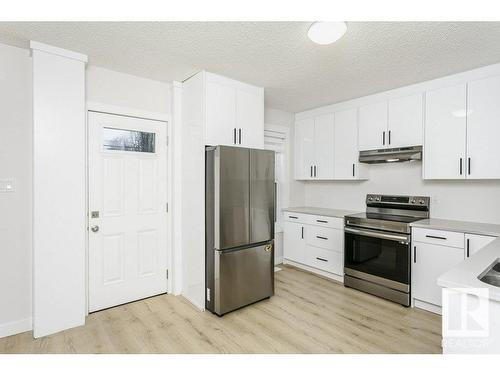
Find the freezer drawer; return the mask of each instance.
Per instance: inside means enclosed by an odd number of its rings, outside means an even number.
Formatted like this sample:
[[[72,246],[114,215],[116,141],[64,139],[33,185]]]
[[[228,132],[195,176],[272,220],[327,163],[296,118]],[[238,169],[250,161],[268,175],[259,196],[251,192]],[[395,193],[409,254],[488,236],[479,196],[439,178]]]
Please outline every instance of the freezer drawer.
[[[214,262],[215,285],[214,286],[214,312],[221,315],[244,306],[271,296],[274,294],[274,249],[273,242],[269,242],[258,246],[226,251],[215,251]]]

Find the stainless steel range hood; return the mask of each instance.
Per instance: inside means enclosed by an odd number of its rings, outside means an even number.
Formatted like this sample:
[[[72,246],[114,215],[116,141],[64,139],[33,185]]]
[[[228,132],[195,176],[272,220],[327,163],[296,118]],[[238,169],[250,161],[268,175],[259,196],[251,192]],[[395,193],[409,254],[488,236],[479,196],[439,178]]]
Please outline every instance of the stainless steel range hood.
[[[399,162],[411,161],[416,160],[422,160],[422,146],[413,146],[409,147],[385,149],[362,151],[359,152],[359,162],[363,163],[372,164]]]

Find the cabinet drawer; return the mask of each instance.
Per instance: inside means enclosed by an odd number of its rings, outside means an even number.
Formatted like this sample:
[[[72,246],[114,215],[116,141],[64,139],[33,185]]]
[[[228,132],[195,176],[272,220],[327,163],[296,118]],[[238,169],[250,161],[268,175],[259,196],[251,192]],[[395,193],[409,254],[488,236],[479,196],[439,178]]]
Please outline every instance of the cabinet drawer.
[[[285,211],[284,214],[284,220],[287,221],[293,222],[308,223],[307,215],[308,217],[309,215],[298,213],[293,212],[289,212]]]
[[[327,250],[311,246],[306,246],[306,264],[312,267],[329,272],[339,275],[343,275],[343,254],[341,253]]]
[[[335,229],[310,225],[308,225],[306,233],[306,240],[307,244],[313,246],[321,248],[332,251],[343,252],[343,231],[339,229]]]
[[[460,248],[464,249],[464,233],[430,229],[414,228],[412,240],[419,242],[440,245]]]
[[[332,217],[315,215],[307,215],[307,219],[309,224],[326,227],[338,229],[343,229],[343,219],[341,218]]]

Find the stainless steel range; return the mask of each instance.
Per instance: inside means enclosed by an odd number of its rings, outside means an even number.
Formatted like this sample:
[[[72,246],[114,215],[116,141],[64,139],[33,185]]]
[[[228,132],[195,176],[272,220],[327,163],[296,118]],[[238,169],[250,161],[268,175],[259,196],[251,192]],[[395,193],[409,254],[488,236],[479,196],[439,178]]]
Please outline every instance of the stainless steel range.
[[[410,223],[422,219],[429,218],[430,198],[421,196],[395,196],[367,194],[366,203],[367,208],[365,213],[349,215],[345,217],[345,230],[344,285],[388,299],[406,306],[410,306],[411,232]]]

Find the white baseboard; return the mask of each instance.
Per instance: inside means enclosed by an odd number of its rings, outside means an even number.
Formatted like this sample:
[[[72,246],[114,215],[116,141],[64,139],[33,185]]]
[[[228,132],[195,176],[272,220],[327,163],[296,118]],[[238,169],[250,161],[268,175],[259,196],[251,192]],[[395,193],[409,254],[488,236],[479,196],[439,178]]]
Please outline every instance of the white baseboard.
[[[436,314],[441,315],[442,315],[442,308],[439,306],[415,299],[414,300],[413,307],[419,308]]]
[[[0,324],[0,338],[1,338],[21,333],[32,330],[32,318],[27,318],[21,320]]]
[[[283,257],[281,256],[282,257],[277,257],[275,260],[275,265],[278,264],[282,264],[283,262]]]
[[[343,276],[338,275],[311,267],[303,264],[292,261],[287,259],[283,259],[283,264],[287,264],[310,272],[336,281],[342,283],[343,283],[344,279]]]

